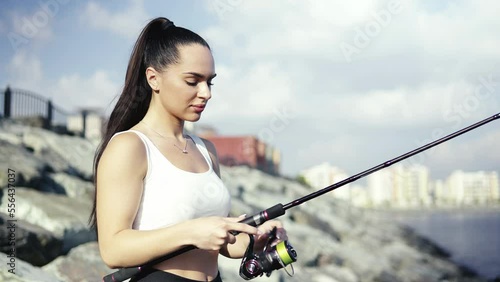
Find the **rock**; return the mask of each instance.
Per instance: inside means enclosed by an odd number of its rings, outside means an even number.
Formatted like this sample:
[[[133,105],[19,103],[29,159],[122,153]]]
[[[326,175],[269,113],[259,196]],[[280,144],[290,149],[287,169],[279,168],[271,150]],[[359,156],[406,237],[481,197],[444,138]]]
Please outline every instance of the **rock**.
[[[302,209],[300,210],[290,211],[290,219],[295,222],[299,224],[306,225],[323,231],[329,234],[337,241],[341,241],[341,237],[339,233],[335,231],[328,222],[320,219],[315,215],[308,213]]]
[[[47,176],[53,181],[53,185],[57,187],[61,187],[63,194],[71,198],[83,198],[89,201],[93,201],[94,195],[94,186],[92,182],[85,181],[73,175],[65,173],[51,173]]]
[[[54,259],[61,254],[62,248],[62,241],[55,238],[52,233],[40,227],[18,219],[14,222],[8,222],[9,218],[6,214],[0,213],[0,233],[2,240],[0,246],[0,251],[7,254],[11,253],[13,247],[15,247],[16,257],[22,260],[30,262],[30,264],[37,266],[41,266],[46,264]]]
[[[0,271],[0,281],[19,282],[66,282],[70,280],[60,280],[55,276],[18,258],[16,258],[14,262],[15,266],[13,268],[8,264],[12,262],[6,255],[0,254],[0,263],[2,266],[2,271]],[[8,271],[12,269],[15,275]]]
[[[0,126],[3,132],[0,136],[0,141],[4,144],[9,144],[20,148],[24,147],[24,149],[32,154],[25,159],[42,159],[44,164],[49,167],[51,172],[65,172],[69,174],[77,175],[87,180],[91,180],[93,173],[93,160],[95,151],[98,145],[96,140],[90,140],[79,137],[58,134],[41,128],[30,127],[10,121],[1,121]],[[3,160],[8,159],[8,155],[2,156],[0,151],[0,156]],[[14,162],[9,163],[13,166]]]
[[[90,282],[101,281],[104,276],[116,271],[116,270],[110,268],[105,265],[100,256],[97,242],[89,242],[74,248],[65,256],[58,257],[57,259],[42,268],[43,270],[56,276],[63,281],[67,281]]]
[[[5,187],[9,184],[19,186],[32,186],[37,184],[42,178],[43,173],[49,169],[45,162],[35,157],[26,149],[22,147],[14,145],[3,140],[0,140],[0,164],[0,187]]]
[[[53,160],[59,162],[63,161],[84,179],[91,180],[93,173],[93,157],[97,144],[89,140],[78,137],[59,135],[49,131],[38,128],[33,128],[30,130],[26,130],[23,136],[23,142],[25,146],[32,148],[35,154],[52,156]],[[58,166],[64,166],[63,164],[59,163]]]
[[[35,225],[38,225],[52,232],[55,237],[63,241],[63,248],[62,252],[65,253],[74,246],[90,241],[95,240],[95,236],[94,232],[89,230],[87,223],[91,208],[91,201],[81,198],[76,199],[54,194],[41,192],[26,188],[18,187],[15,193],[17,206],[16,211],[16,218],[20,219]],[[7,210],[7,198],[3,197],[1,207],[2,210]]]
[[[414,247],[420,251],[435,256],[439,257],[446,258],[450,256],[449,252],[442,248],[434,244],[428,239],[424,237],[419,235],[410,228],[408,227],[403,227],[403,232],[402,236],[409,245]]]

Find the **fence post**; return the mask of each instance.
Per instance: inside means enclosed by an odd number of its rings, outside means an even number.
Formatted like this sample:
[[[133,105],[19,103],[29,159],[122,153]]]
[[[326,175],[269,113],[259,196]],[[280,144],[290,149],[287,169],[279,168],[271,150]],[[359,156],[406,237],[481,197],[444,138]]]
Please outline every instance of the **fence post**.
[[[8,85],[4,93],[4,117],[6,118],[10,118],[11,116],[11,97],[12,93],[10,88]]]
[[[44,128],[46,129],[50,129],[52,124],[53,110],[53,106],[51,100],[48,100],[47,105],[47,110],[46,117],[44,121]]]
[[[81,137],[86,138],[86,130],[87,124],[86,122],[88,111],[84,109],[81,113],[82,117],[82,130]]]

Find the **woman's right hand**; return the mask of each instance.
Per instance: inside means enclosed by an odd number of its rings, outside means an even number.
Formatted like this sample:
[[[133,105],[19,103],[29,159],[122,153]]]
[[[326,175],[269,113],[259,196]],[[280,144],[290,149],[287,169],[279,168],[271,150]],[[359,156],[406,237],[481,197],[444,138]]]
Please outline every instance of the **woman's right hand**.
[[[194,231],[193,233],[192,244],[193,245],[200,249],[209,250],[219,250],[226,244],[232,244],[236,242],[235,236],[228,231],[235,231],[255,235],[259,235],[261,232],[255,227],[242,223],[238,223],[243,219],[240,217],[217,217],[204,217],[195,219],[189,222],[190,225]]]

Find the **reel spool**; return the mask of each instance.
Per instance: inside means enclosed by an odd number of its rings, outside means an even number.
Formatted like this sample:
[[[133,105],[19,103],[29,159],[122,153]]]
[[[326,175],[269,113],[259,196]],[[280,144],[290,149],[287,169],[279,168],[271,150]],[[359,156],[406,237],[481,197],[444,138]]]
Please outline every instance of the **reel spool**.
[[[262,275],[265,273],[269,277],[273,270],[284,268],[286,272],[289,276],[293,276],[294,272],[292,263],[297,261],[297,254],[293,247],[287,240],[280,242],[274,246],[271,246],[272,242],[276,239],[276,227],[271,232],[263,251],[255,254],[253,250],[254,244],[254,239],[252,235],[249,235],[250,239],[249,245],[242,260],[239,273],[242,278],[249,280]],[[285,267],[290,264],[291,266],[292,272],[291,275]]]

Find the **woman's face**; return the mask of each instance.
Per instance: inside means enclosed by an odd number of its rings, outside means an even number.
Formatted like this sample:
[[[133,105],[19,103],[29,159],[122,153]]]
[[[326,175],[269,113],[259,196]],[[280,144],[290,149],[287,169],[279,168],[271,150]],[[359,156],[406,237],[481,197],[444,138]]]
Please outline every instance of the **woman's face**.
[[[156,90],[152,95],[158,95],[158,100],[165,111],[174,118],[190,121],[196,121],[200,119],[202,113],[211,97],[211,89],[212,79],[215,77],[214,60],[210,50],[206,47],[198,44],[190,44],[192,45],[180,46],[178,47],[180,58],[179,63],[171,65],[161,72],[157,72],[157,80],[158,84]]]

